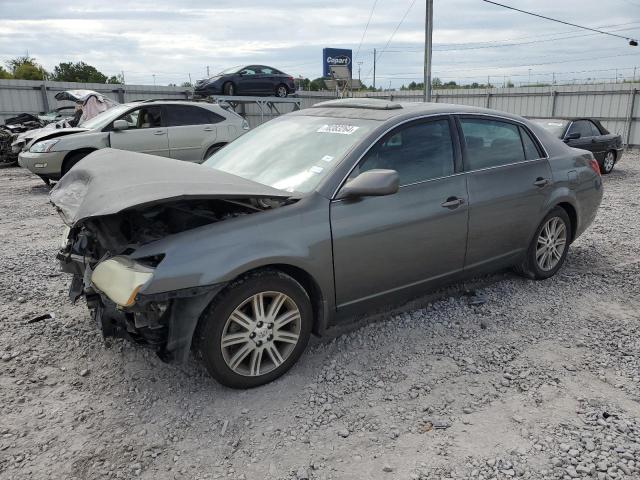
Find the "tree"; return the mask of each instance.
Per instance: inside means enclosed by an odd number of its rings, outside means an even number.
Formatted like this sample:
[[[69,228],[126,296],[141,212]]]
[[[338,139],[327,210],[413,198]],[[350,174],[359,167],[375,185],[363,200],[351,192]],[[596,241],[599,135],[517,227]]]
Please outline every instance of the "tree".
[[[107,79],[106,83],[111,84],[123,84],[125,83],[123,74],[116,74],[118,75],[113,75]]]
[[[47,73],[36,61],[35,58],[26,55],[21,57],[17,57],[6,62],[6,64],[10,71],[13,78],[17,79],[32,80],[42,80],[46,77]]]
[[[189,88],[193,87],[192,83],[188,81],[183,82],[180,86],[182,87]]]
[[[70,62],[62,62],[54,68],[51,79],[57,81],[73,82],[92,83],[106,83],[107,79],[107,76],[100,72],[94,67],[81,61],[76,63]]]
[[[1,66],[0,67],[0,79],[9,79],[13,78],[10,72],[6,70]]]
[[[324,78],[320,77],[319,77],[310,82],[309,87],[311,91],[316,91],[325,90]]]
[[[434,77],[431,83],[433,88],[441,88],[443,84],[442,80],[440,78],[436,77]]]

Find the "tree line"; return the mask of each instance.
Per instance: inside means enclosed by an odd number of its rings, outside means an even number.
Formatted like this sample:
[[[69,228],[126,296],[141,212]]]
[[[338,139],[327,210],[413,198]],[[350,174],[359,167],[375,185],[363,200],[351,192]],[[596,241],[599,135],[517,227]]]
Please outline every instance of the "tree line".
[[[26,55],[11,59],[6,62],[6,68],[0,65],[0,79],[47,80],[67,82],[95,83],[116,84],[124,84],[124,77],[120,74],[108,76],[98,70],[93,66],[89,65],[84,62],[62,62],[54,67],[50,73],[40,65],[35,58]]]

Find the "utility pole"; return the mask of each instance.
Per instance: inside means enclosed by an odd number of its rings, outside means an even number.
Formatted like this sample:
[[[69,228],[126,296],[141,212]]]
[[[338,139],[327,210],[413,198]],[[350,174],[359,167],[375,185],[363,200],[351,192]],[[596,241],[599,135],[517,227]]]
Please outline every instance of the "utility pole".
[[[209,67],[209,65],[206,66],[207,78],[211,77],[210,76]]]
[[[433,0],[426,0],[425,29],[424,65],[424,73],[423,102],[431,102],[431,75],[432,53],[433,14]]]
[[[122,84],[125,84],[125,81],[124,70],[122,70],[121,73]]]
[[[373,56],[373,88],[375,92],[376,86],[376,59],[377,53],[376,55],[376,50],[374,47]]]
[[[531,85],[531,69],[528,69],[528,83],[530,87]]]
[[[192,87],[193,85],[191,75],[191,73],[188,74],[189,78],[189,82]]]
[[[358,66],[358,80],[361,81],[361,66],[363,63],[363,61],[359,61],[357,62]]]
[[[156,76],[157,75],[153,74],[152,73],[154,87],[156,84]]]

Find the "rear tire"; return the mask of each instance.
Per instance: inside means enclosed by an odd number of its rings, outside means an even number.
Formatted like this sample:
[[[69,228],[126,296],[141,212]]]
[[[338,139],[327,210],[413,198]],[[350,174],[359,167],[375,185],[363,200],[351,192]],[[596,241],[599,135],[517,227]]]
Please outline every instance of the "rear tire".
[[[235,86],[232,82],[228,82],[223,85],[223,91],[225,95],[229,96],[233,96],[236,94],[236,90]]]
[[[305,349],[311,333],[313,318],[311,303],[308,294],[300,284],[291,277],[277,270],[262,270],[237,279],[216,296],[205,313],[195,333],[194,343],[210,375],[223,385],[236,389],[252,388],[272,381],[284,374],[295,364]]]
[[[276,88],[275,93],[276,97],[283,98],[287,97],[287,96],[289,92],[287,87],[283,84],[279,84]]]
[[[90,153],[91,152],[79,152],[72,154],[64,160],[61,171],[61,177],[65,175],[69,170]]]
[[[573,232],[571,222],[567,213],[562,207],[556,207],[546,216],[538,227],[527,251],[525,260],[519,265],[515,266],[515,272],[532,279],[541,280],[552,277],[564,264]]]
[[[600,166],[601,168],[601,172],[603,175],[610,174],[614,167],[616,160],[616,152],[613,150],[609,150],[606,154]]]

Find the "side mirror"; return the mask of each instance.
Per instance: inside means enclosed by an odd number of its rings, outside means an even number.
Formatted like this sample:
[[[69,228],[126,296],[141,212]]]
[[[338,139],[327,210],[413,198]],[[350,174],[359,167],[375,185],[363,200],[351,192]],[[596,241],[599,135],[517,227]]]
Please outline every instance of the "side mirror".
[[[572,132],[574,133],[567,134],[564,139],[565,142],[567,142],[571,140],[575,140],[580,138],[581,137],[581,133],[579,132]]]
[[[347,182],[340,191],[337,197],[339,199],[364,197],[373,196],[384,196],[393,194],[397,192],[399,188],[399,175],[395,170],[373,169],[362,173],[355,178]]]
[[[120,119],[119,120],[114,120],[112,129],[115,131],[120,131],[128,129],[129,124],[128,124],[126,120]]]

